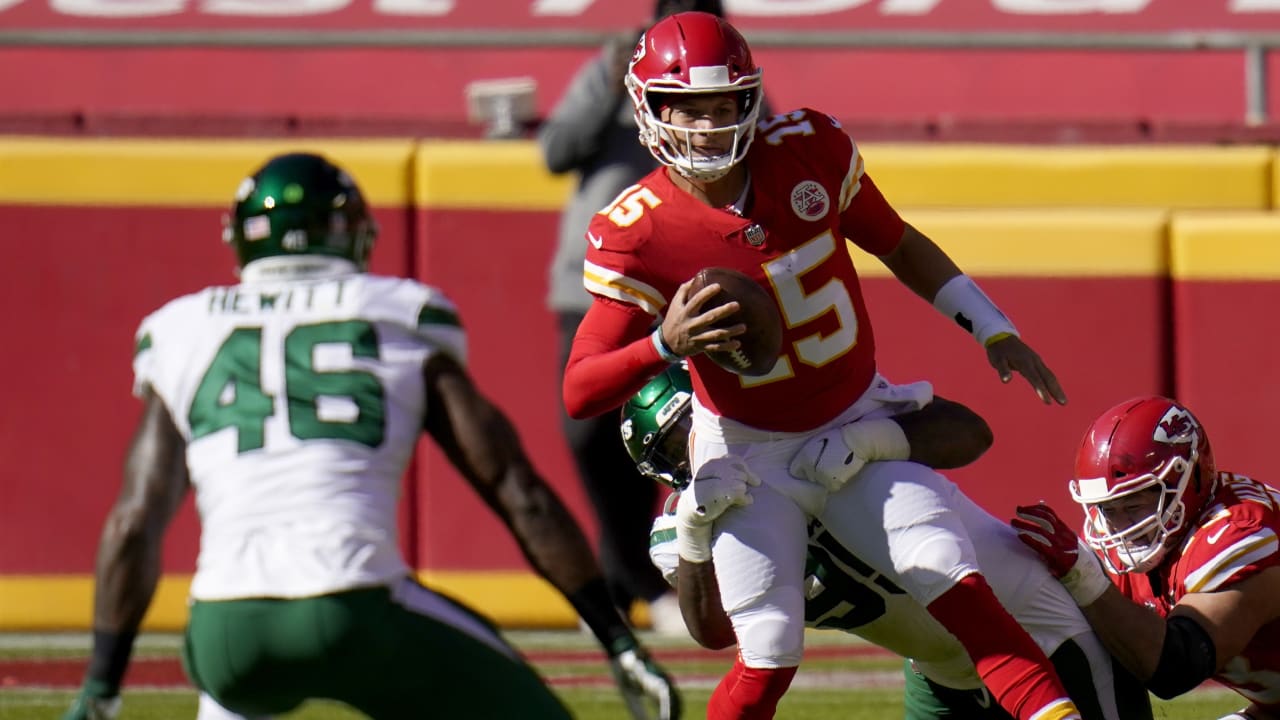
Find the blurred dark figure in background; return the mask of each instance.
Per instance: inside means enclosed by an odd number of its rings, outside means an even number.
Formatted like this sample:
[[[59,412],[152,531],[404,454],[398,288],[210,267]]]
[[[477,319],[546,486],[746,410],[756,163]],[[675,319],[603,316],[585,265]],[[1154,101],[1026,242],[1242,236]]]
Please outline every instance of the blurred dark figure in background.
[[[582,65],[537,137],[547,166],[552,173],[578,172],[578,187],[561,214],[557,250],[551,265],[548,306],[559,317],[560,365],[563,369],[576,330],[592,301],[583,284],[583,267],[586,251],[585,233],[591,217],[636,181],[657,167],[656,161],[638,139],[634,110],[624,88],[624,78],[642,27],[613,35],[598,54]],[[616,418],[612,413],[581,421],[564,416],[565,434],[600,528],[600,558],[613,600],[625,615],[637,599],[648,603],[655,630],[665,634],[686,634],[675,596],[648,559],[648,534],[659,487],[654,482],[642,482],[619,437]],[[656,0],[654,22],[674,13],[696,10],[724,16],[721,0]]]

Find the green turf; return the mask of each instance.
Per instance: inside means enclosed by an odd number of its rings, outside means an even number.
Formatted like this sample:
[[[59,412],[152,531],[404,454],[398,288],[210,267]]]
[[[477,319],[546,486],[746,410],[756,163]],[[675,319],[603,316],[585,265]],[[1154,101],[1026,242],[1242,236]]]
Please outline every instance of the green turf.
[[[882,720],[901,717],[900,689],[896,685],[884,687],[885,682],[893,683],[900,663],[886,655],[843,659],[822,659],[805,664],[797,678],[797,684],[781,702],[778,718],[804,720]],[[144,689],[126,689],[124,711],[119,720],[181,720],[195,717],[196,695],[190,690],[164,691]],[[56,720],[73,697],[73,692],[11,688],[0,685],[0,720]],[[684,693],[687,719],[703,718],[712,680],[727,668],[732,655],[705,655],[668,664],[668,669],[679,678],[701,678],[685,684]],[[1245,705],[1234,693],[1218,689],[1198,692],[1171,702],[1154,701],[1156,720],[1210,720]],[[88,647],[86,636],[34,636],[0,635],[0,659],[84,657]],[[624,720],[628,717],[616,693],[610,688],[561,687],[556,689],[580,720]],[[594,648],[593,642],[578,633],[568,632],[510,633],[513,642],[527,651]],[[280,720],[353,720],[363,717],[335,703],[313,702]],[[608,675],[605,663],[559,662],[538,666],[547,677],[562,675]],[[175,636],[149,635],[140,640],[139,653],[151,657],[175,657],[180,641]],[[822,687],[821,676],[839,671],[839,678],[873,677],[880,683],[875,688]],[[830,633],[812,636],[811,645],[846,644],[850,641]],[[652,647],[687,650],[692,643],[646,638]]]
[[[901,716],[901,700],[897,689],[831,690],[797,689],[789,693],[780,704],[778,717],[811,720],[882,720]],[[127,694],[126,705],[121,720],[172,720],[195,717],[196,699],[193,692],[132,691]],[[0,689],[0,720],[44,720],[57,717],[70,701],[72,693]],[[1207,720],[1218,717],[1243,705],[1239,697],[1224,690],[1200,693],[1171,702],[1156,701],[1155,718],[1159,720]],[[560,692],[579,720],[614,720],[627,717],[614,692],[598,689],[567,689]],[[363,717],[334,703],[314,702],[280,720],[356,720]],[[704,717],[709,690],[685,691],[686,717],[690,719]]]

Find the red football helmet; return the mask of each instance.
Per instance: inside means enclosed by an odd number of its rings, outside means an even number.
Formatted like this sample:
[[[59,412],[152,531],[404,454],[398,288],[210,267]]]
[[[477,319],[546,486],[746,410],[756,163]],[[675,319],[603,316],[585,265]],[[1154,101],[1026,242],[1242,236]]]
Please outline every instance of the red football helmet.
[[[740,33],[724,20],[710,13],[686,12],[672,15],[658,22],[642,35],[631,60],[625,83],[634,106],[641,141],[660,163],[676,169],[687,177],[707,181],[719,179],[744,158],[753,139],[762,98],[761,70],[753,61],[749,47]],[[733,133],[734,141],[731,150],[723,156],[710,158],[687,152],[694,131],[663,122],[650,94],[735,94],[739,101],[739,120],[736,124],[697,133]]]
[[[1075,478],[1069,484],[1071,495],[1085,510],[1084,536],[1087,543],[1102,556],[1113,573],[1148,572],[1159,564],[1170,547],[1181,538],[1185,527],[1197,517],[1213,493],[1217,474],[1208,437],[1192,413],[1177,402],[1160,396],[1131,399],[1104,412],[1087,430],[1075,461]]]

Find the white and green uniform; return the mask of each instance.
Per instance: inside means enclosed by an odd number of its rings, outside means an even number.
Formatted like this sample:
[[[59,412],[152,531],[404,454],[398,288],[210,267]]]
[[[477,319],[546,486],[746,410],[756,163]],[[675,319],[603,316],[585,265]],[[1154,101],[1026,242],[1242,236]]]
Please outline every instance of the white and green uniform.
[[[423,363],[434,352],[465,359],[465,336],[452,303],[437,290],[413,281],[344,271],[345,260],[306,258],[301,280],[274,280],[272,269],[300,267],[297,259],[269,258],[246,266],[241,285],[209,288],[172,301],[142,321],[134,363],[136,391],[149,384],[169,408],[176,427],[187,440],[187,461],[202,523],[200,554],[190,595],[201,600],[259,597],[304,597],[359,587],[388,584],[409,573],[396,543],[396,509],[402,475],[421,431],[424,414]]]
[[[805,625],[847,631],[911,660],[906,698],[907,720],[954,717],[994,719],[1009,717],[986,691],[962,644],[900,586],[899,580],[852,553],[818,521],[810,523],[805,585]],[[1068,594],[1007,526],[975,504],[942,476],[919,466],[919,475],[933,477],[935,495],[944,499],[964,525],[983,575],[1001,602],[1053,662],[1069,693],[1087,720],[1132,720],[1151,716],[1145,692],[1135,679],[1116,672],[1111,659]],[[903,492],[884,463],[870,463],[844,490],[829,497],[826,515],[851,516],[857,507],[882,507],[877,498],[886,492]],[[664,514],[655,520],[651,534],[650,557],[670,583],[674,581],[678,557],[675,545],[674,515]]]
[[[227,709],[246,714],[284,713],[308,697],[332,697],[350,703],[374,717],[418,717],[441,710],[441,698],[457,694],[459,711],[476,705],[465,676],[449,671],[461,655],[511,679],[510,709],[538,707],[537,717],[564,717],[558,703],[492,627],[473,612],[416,584],[397,546],[397,502],[403,474],[423,427],[425,412],[424,363],[437,352],[464,362],[466,340],[453,305],[440,291],[412,280],[363,274],[343,258],[269,257],[245,265],[239,286],[213,287],[176,299],[143,320],[137,336],[135,393],[149,386],[164,403],[187,445],[186,458],[202,526],[185,660],[194,681]]]

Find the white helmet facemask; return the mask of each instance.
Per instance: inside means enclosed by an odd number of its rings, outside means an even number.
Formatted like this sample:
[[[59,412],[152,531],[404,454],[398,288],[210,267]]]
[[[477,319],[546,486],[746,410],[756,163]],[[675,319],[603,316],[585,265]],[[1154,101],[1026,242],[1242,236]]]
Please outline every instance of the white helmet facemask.
[[[1169,541],[1184,525],[1186,513],[1182,498],[1196,466],[1196,455],[1193,449],[1191,459],[1175,458],[1153,473],[1145,474],[1107,492],[1105,478],[1072,480],[1068,486],[1073,499],[1085,508],[1084,538],[1087,544],[1101,555],[1109,570],[1115,573],[1147,572],[1160,564],[1169,548]],[[1102,505],[1118,501],[1152,488],[1159,488],[1154,507],[1149,515],[1124,527],[1117,527],[1109,519]]]
[[[762,101],[761,75],[759,71],[731,83],[728,79],[728,68],[721,66],[689,68],[690,83],[686,84],[673,81],[647,81],[640,85],[632,74],[627,76],[626,83],[635,104],[640,140],[661,164],[674,168],[687,178],[702,181],[713,181],[722,178],[738,163],[744,159],[753,140]],[[711,129],[680,127],[661,120],[649,99],[650,93],[700,95],[735,94],[740,100],[739,122]],[[733,141],[727,153],[713,157],[698,154],[691,149],[694,135],[721,135],[732,134]]]

